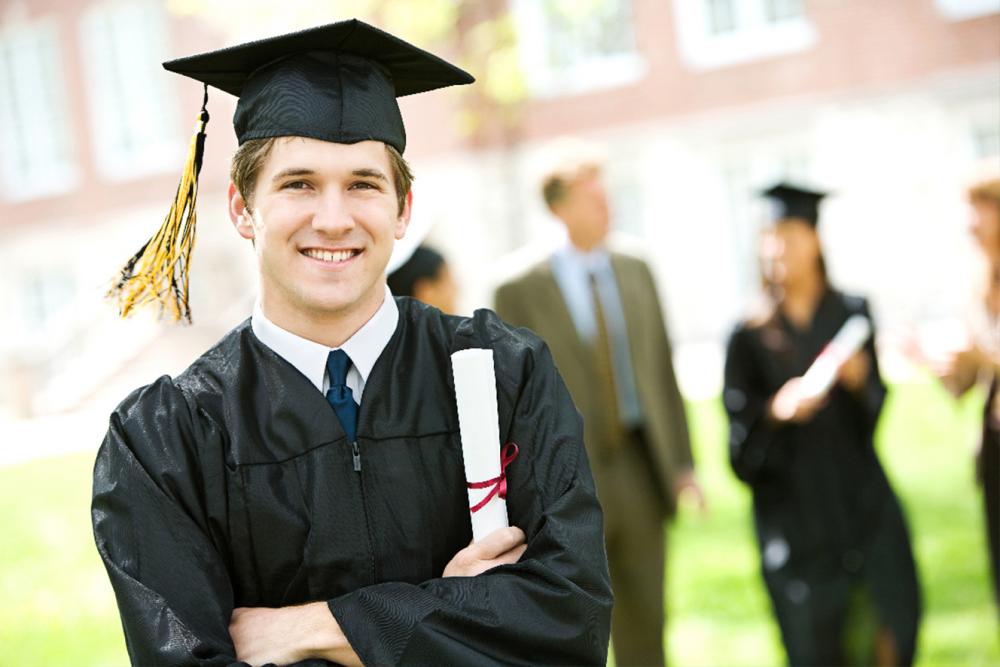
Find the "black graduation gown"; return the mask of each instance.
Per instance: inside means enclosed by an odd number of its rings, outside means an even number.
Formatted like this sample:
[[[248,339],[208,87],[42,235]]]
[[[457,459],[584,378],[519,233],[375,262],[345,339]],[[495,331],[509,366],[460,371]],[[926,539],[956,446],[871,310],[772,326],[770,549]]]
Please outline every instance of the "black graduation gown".
[[[234,606],[278,607],[325,599],[362,661],[376,665],[605,664],[612,599],[603,540],[602,517],[583,445],[581,420],[543,342],[526,330],[514,330],[483,309],[470,318],[451,317],[402,297],[398,327],[367,380],[357,426],[361,470],[355,470],[351,446],[326,398],[298,371],[255,337],[248,321],[237,327],[175,380],[165,376],[129,396],[111,416],[110,428],[96,459],[92,513],[96,542],[115,589],[132,663],[166,665],[225,665],[236,661],[227,628]],[[508,510],[511,523],[524,529],[529,546],[520,561],[470,578],[440,578],[446,563],[472,539],[450,360],[453,350],[483,346],[494,349],[502,440],[519,444],[521,454],[508,468]]]
[[[859,588],[866,591],[881,621],[893,632],[903,664],[912,663],[920,610],[919,591],[908,533],[901,509],[878,460],[872,437],[887,391],[879,376],[873,337],[865,345],[872,366],[864,391],[856,396],[837,384],[831,391],[827,404],[807,424],[775,426],[766,415],[767,403],[789,378],[802,375],[851,314],[870,316],[866,301],[827,289],[807,330],[798,330],[780,312],[762,326],[739,325],[729,340],[725,368],[724,403],[730,419],[730,461],[737,476],[752,488],[754,516],[763,573],[791,664],[845,664],[841,635],[849,602]]]

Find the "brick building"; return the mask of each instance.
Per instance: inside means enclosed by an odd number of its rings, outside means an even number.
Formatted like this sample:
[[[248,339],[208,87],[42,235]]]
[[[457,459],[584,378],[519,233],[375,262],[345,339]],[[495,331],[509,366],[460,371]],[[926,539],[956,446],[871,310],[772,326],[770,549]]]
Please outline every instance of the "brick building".
[[[972,251],[965,234],[961,185],[977,160],[1000,161],[1000,0],[644,0],[509,0],[506,8],[516,30],[527,96],[517,107],[517,123],[503,132],[463,135],[457,114],[466,99],[456,90],[401,101],[410,139],[407,155],[417,171],[415,223],[431,228],[430,239],[448,253],[465,289],[466,309],[488,304],[492,276],[508,267],[512,250],[553,236],[533,183],[546,141],[555,135],[576,134],[606,143],[616,228],[640,238],[658,273],[675,339],[717,362],[719,343],[756,289],[755,246],[762,211],[753,191],[771,179],[786,176],[832,189],[823,230],[833,277],[840,286],[872,294],[883,329],[954,314],[968,301]],[[231,23],[178,14],[187,3],[138,0],[7,0],[0,3],[0,298],[6,309],[0,336],[0,417],[60,411],[99,397],[121,399],[123,389],[184,367],[194,354],[247,315],[254,296],[252,255],[230,230],[225,211],[226,171],[234,143],[229,123],[234,101],[218,91],[211,96],[208,146],[199,199],[199,239],[191,278],[195,327],[169,328],[145,314],[122,324],[102,298],[116,267],[154,231],[169,204],[200,100],[199,86],[160,70],[159,61],[248,37],[320,21],[318,10],[281,13],[286,25],[253,19],[268,3],[242,2]]]

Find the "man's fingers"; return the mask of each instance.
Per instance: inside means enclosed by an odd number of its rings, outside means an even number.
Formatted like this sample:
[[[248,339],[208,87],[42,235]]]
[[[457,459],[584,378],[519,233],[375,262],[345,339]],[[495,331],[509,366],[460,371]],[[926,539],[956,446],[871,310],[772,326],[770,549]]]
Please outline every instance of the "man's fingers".
[[[522,530],[516,527],[510,527],[495,530],[473,546],[477,552],[476,557],[482,560],[491,560],[525,543],[525,536]]]

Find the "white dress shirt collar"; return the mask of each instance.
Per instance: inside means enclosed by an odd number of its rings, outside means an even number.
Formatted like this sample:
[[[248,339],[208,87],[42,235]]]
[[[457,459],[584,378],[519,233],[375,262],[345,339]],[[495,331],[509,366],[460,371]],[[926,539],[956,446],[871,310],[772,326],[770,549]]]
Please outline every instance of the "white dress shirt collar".
[[[398,308],[390,290],[386,286],[384,300],[372,318],[338,348],[330,348],[324,345],[304,338],[286,330],[273,323],[264,314],[258,299],[251,320],[252,332],[266,345],[291,364],[315,385],[319,391],[324,392],[328,381],[326,377],[326,363],[329,352],[334,349],[343,349],[353,362],[348,378],[348,384],[355,393],[356,400],[360,402],[361,394],[373,367],[395,331],[399,318]],[[350,378],[356,371],[357,377]]]

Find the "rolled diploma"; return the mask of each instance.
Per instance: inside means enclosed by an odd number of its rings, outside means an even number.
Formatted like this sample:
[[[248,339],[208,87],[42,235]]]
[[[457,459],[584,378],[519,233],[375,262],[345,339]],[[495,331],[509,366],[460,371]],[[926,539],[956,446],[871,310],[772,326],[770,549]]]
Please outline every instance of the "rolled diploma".
[[[496,386],[493,353],[491,349],[466,349],[451,355],[466,480],[470,483],[482,482],[498,477],[501,472],[501,454]],[[495,530],[509,526],[505,500],[496,495],[475,513],[470,512],[474,541],[478,541]],[[482,500],[491,491],[491,487],[483,489],[467,489],[470,508]]]
[[[823,350],[803,376],[800,389],[805,397],[817,397],[826,393],[834,383],[840,367],[863,346],[871,334],[871,324],[865,316],[858,314],[850,317]]]

